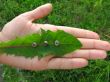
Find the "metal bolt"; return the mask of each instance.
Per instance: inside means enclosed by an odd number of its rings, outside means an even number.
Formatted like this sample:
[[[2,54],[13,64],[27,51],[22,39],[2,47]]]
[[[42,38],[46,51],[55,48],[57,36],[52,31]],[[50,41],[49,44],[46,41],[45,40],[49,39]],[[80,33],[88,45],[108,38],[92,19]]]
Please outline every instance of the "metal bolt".
[[[48,41],[44,41],[44,46],[48,46]]]
[[[61,43],[57,40],[55,40],[55,46],[59,46],[60,44]]]

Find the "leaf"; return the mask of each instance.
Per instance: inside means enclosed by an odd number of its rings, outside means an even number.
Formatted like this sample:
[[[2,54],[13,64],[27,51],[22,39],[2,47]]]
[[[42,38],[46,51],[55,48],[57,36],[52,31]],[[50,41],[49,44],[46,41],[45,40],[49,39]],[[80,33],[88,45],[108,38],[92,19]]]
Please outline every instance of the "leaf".
[[[35,33],[28,35],[27,35],[23,37],[19,37],[13,40],[8,41],[4,42],[0,42],[0,53],[5,53],[9,55],[21,56],[30,57],[31,57],[31,58],[36,56],[41,57],[43,57],[49,55],[60,56],[60,57],[68,53],[75,51],[77,49],[81,48],[82,46],[82,45],[78,39],[72,35],[61,30],[58,30],[55,32],[49,30],[45,31],[46,30],[41,29],[41,33],[39,34]]]

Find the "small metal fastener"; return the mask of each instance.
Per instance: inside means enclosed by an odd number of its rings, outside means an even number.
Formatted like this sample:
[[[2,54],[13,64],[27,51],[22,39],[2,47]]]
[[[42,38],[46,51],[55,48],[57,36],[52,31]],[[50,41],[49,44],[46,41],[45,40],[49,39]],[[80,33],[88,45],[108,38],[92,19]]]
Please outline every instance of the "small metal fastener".
[[[37,47],[37,43],[35,42],[33,42],[32,45],[32,47]]]
[[[44,41],[44,46],[48,46],[48,41]]]
[[[61,43],[57,40],[55,40],[55,46],[59,46],[60,44]]]

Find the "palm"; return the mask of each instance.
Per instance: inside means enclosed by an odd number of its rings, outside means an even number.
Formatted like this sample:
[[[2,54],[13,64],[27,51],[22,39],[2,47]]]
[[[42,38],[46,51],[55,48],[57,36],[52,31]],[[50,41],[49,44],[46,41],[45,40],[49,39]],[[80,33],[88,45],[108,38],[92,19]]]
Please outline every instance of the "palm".
[[[2,31],[3,31],[4,35],[7,37],[9,38],[7,39],[14,39],[16,37],[21,36],[30,32],[30,28],[31,29],[33,25],[31,21],[30,23],[29,20],[24,17],[20,16],[17,17],[10,22],[6,24]]]
[[[36,24],[32,22],[36,19],[37,19],[41,18],[45,16],[51,12],[52,8],[50,4],[46,4],[48,5],[44,5],[32,11],[22,14],[15,18],[10,22],[5,25],[2,31],[0,36],[0,40],[3,41],[10,40],[15,38],[18,37],[35,32],[39,32],[40,28],[48,29],[53,31],[58,30],[58,29],[63,30],[75,36],[80,40],[83,45],[82,49],[79,50],[75,52],[71,53],[65,55],[64,58],[52,58],[50,61],[51,56],[43,58],[39,61],[38,58],[28,59],[21,57],[15,57],[3,55],[0,56],[0,62],[2,63],[11,65],[25,69],[33,70],[50,69],[66,69],[79,68],[83,67],[87,65],[87,60],[90,59],[102,59],[106,57],[106,51],[109,50],[110,50],[110,44],[108,42],[99,40],[99,36],[95,33],[87,30],[80,29],[68,27],[65,28],[64,26],[58,26],[46,24]],[[9,61],[4,61],[7,60]],[[20,61],[17,61],[18,60]]]

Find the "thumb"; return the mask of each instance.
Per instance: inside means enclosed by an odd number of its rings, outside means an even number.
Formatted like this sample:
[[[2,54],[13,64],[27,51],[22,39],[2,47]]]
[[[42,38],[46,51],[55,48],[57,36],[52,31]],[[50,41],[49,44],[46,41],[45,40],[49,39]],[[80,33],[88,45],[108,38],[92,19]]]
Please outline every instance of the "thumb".
[[[31,11],[25,13],[26,16],[29,20],[34,21],[36,19],[42,18],[43,17],[49,14],[52,10],[52,4],[48,3],[46,4],[41,6]]]

